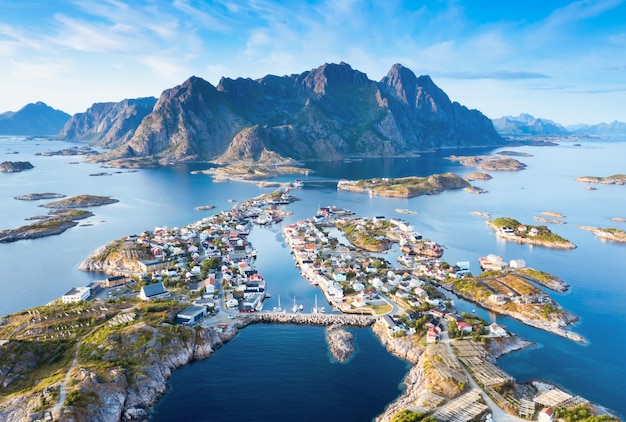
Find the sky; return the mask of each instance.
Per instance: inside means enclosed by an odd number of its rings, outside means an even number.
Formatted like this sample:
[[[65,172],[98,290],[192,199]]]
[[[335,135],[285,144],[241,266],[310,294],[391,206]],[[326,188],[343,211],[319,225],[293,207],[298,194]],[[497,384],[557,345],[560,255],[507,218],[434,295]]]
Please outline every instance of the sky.
[[[426,74],[454,100],[491,118],[526,113],[565,124],[626,121],[626,0],[526,0],[522,1],[454,0],[283,0],[0,0],[0,112],[15,111],[37,100],[71,114],[83,112],[94,103],[158,95],[166,89],[179,85],[193,74],[217,85],[221,77],[257,79],[269,74],[281,76],[301,73],[328,63],[345,62],[379,82],[396,62],[421,75]]]

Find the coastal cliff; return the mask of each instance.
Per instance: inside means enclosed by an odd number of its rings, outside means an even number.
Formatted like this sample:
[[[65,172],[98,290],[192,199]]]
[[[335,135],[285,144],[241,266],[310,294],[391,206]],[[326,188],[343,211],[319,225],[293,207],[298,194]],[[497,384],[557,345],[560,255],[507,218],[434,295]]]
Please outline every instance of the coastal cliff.
[[[404,393],[388,406],[383,413],[376,418],[376,422],[388,422],[392,420],[395,413],[408,408],[418,410],[422,412],[430,412],[445,402],[461,394],[469,382],[461,367],[448,350],[444,344],[432,344],[425,347],[416,345],[411,337],[391,337],[385,325],[380,320],[372,326],[373,331],[385,346],[389,352],[412,363],[412,367],[403,381],[406,387]]]
[[[8,422],[20,422],[25,420],[42,419],[49,415],[60,421],[99,421],[103,422],[118,421],[143,421],[148,419],[149,410],[166,391],[168,380],[173,370],[194,360],[209,357],[214,351],[236,335],[238,329],[231,327],[222,332],[218,332],[212,328],[201,329],[164,324],[153,326],[139,322],[122,328],[102,326],[77,345],[75,364],[69,369],[70,373],[65,382],[57,381],[43,388],[33,387],[28,393],[11,395],[0,404],[0,420]],[[59,398],[61,388],[69,390],[64,400]],[[63,401],[58,407],[49,407],[57,400]],[[22,367],[28,363],[17,361],[16,366]],[[23,355],[22,359],[30,360],[29,355]],[[34,363],[31,370],[35,370],[38,364]]]

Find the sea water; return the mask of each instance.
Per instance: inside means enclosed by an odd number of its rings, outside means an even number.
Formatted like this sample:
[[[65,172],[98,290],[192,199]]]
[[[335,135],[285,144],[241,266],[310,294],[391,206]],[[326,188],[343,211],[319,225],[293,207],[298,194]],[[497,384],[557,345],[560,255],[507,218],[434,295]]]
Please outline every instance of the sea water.
[[[317,297],[319,306],[328,306],[321,295],[300,276],[282,239],[282,226],[315,215],[318,206],[333,205],[354,210],[357,216],[399,217],[409,221],[427,238],[433,238],[445,247],[443,259],[451,263],[469,260],[472,272],[478,272],[478,258],[493,252],[507,259],[524,259],[528,266],[558,275],[572,287],[566,294],[549,293],[555,300],[582,319],[572,328],[590,341],[585,346],[527,326],[509,318],[492,315],[464,301],[456,303],[463,310],[476,312],[535,343],[536,347],[501,358],[499,364],[519,381],[539,377],[625,415],[626,368],[622,360],[626,329],[626,278],[623,267],[626,245],[603,241],[576,226],[585,225],[626,229],[626,223],[611,221],[612,216],[626,218],[626,186],[596,185],[597,190],[588,190],[573,178],[586,175],[605,176],[623,172],[626,142],[591,139],[552,147],[503,148],[532,155],[517,158],[529,166],[520,172],[490,172],[494,179],[472,183],[490,192],[479,196],[461,190],[407,199],[371,197],[367,195],[336,190],[336,184],[324,181],[350,178],[421,176],[452,171],[462,176],[476,170],[445,159],[447,155],[494,153],[502,150],[454,150],[423,154],[419,157],[308,164],[315,171],[303,178],[306,188],[293,192],[300,200],[286,207],[294,213],[277,226],[254,228],[249,238],[258,251],[257,268],[265,276],[272,298],[265,303],[270,310],[280,298],[282,308],[290,308],[294,300],[309,310]],[[26,223],[23,219],[46,211],[36,206],[44,201],[16,201],[14,195],[47,192],[106,195],[121,200],[116,204],[89,209],[96,215],[58,236],[0,245],[0,288],[0,315],[53,301],[72,287],[84,285],[104,275],[81,273],[76,266],[96,248],[118,237],[150,230],[158,225],[181,226],[230,207],[234,203],[273,190],[246,183],[227,182],[214,183],[208,175],[191,174],[192,170],[209,168],[205,163],[131,172],[102,168],[93,164],[67,164],[78,160],[74,157],[35,157],[36,152],[65,148],[73,144],[20,138],[0,138],[0,152],[7,152],[6,161],[30,161],[36,168],[20,173],[0,174],[1,228],[14,228]],[[369,364],[383,368],[382,375],[375,375],[363,381],[355,375],[350,382],[377,392],[371,406],[354,421],[372,418],[399,392],[398,385],[407,369],[387,354],[367,329],[355,331],[359,350],[352,362],[341,366],[329,360],[321,328],[288,326],[258,326],[246,328],[212,357],[175,372],[171,380],[171,394],[166,394],[156,412],[155,421],[179,400],[179,393],[200,403],[205,420],[243,418],[283,420],[285,414],[280,396],[256,401],[253,409],[240,405],[250,399],[250,390],[242,389],[247,376],[267,388],[284,381],[265,374],[264,363],[275,373],[305,373],[312,369],[300,360],[304,343],[309,344],[307,354],[324,356],[328,371],[321,373],[350,377],[341,371],[363,371]],[[564,213],[563,225],[547,224],[553,231],[578,245],[576,249],[563,251],[507,242],[498,238],[473,211],[490,212],[494,217],[512,217],[526,224],[541,224],[532,219],[545,210]],[[328,377],[291,377],[289,383],[305,400],[297,403],[299,417],[306,419],[320,408],[328,413],[337,407],[331,399],[315,400],[316,391],[329,383]],[[189,377],[202,370],[212,374],[211,383],[230,386],[227,393],[214,400]],[[280,346],[289,355],[273,360],[274,352],[262,347],[254,348],[260,337]],[[362,406],[361,394],[342,390],[347,408]],[[247,364],[244,371],[237,371],[236,355],[247,351],[258,366]],[[216,369],[215,360],[232,361],[233,367]],[[217,206],[214,210],[199,212],[194,207],[209,204]],[[362,360],[370,349],[377,353],[375,360]],[[398,214],[395,209],[411,209],[418,214]],[[88,176],[100,172],[109,172],[111,176]]]

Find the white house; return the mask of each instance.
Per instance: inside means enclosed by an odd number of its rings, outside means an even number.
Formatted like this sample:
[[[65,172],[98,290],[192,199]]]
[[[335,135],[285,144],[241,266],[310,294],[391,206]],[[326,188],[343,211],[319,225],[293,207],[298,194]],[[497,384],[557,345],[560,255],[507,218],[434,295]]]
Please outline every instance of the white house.
[[[494,322],[490,325],[489,326],[489,330],[492,335],[498,337],[508,337],[508,334],[505,329],[502,325],[499,325]]]
[[[74,303],[79,302],[85,300],[89,297],[91,293],[91,289],[88,287],[77,287],[72,289],[62,296],[62,303]]]
[[[139,294],[139,298],[145,301],[148,301],[161,298],[165,298],[170,297],[170,292],[166,290],[162,282],[152,284],[144,286],[143,285]]]

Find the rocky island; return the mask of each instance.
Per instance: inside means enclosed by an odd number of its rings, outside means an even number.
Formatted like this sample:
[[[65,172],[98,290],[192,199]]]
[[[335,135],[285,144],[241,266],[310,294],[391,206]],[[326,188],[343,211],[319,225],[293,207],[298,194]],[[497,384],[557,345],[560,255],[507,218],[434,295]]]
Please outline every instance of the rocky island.
[[[626,175],[622,174],[617,174],[605,177],[591,176],[586,176],[578,177],[573,180],[580,183],[595,184],[611,184],[622,185],[626,184]]]
[[[63,208],[72,208],[93,207],[111,204],[119,202],[118,200],[108,196],[84,195],[80,195],[40,205],[41,207],[62,209]]]
[[[483,171],[519,171],[525,169],[527,165],[513,158],[494,155],[470,156],[460,156],[452,155],[445,158],[466,166],[480,167]]]
[[[466,176],[466,180],[472,182],[470,181],[480,180],[484,181],[493,179],[492,178],[492,176],[486,173],[480,172],[473,172]]]
[[[54,199],[65,198],[66,196],[67,195],[56,193],[30,193],[32,194],[27,194],[21,195],[14,197],[14,199],[19,200],[32,201],[46,199]]]
[[[339,181],[337,185],[337,190],[342,190],[356,192],[366,192],[373,196],[378,196],[408,198],[423,195],[434,195],[450,189],[458,189],[468,187],[469,183],[458,175],[451,173],[437,174],[426,177],[410,177],[390,179],[388,178],[378,178],[354,181],[346,180]]]
[[[342,363],[347,361],[352,355],[354,351],[354,345],[352,344],[353,334],[337,325],[332,325],[326,328],[326,339],[332,354],[337,360]]]
[[[1,163],[0,164],[0,172],[8,172],[6,173],[19,172],[35,168],[30,162],[18,162],[6,161]]]
[[[33,239],[60,234],[73,227],[78,224],[77,220],[84,219],[93,216],[93,213],[83,210],[53,210],[59,212],[50,212],[48,216],[39,216],[32,218],[36,220],[34,223],[14,229],[9,229],[0,231],[0,243],[5,243],[28,239]]]
[[[602,228],[590,226],[582,226],[578,226],[579,229],[586,230],[591,232],[597,237],[607,240],[624,243],[626,242],[626,231],[620,229],[610,228]]]
[[[498,218],[491,221],[486,221],[487,225],[493,229],[498,237],[515,242],[556,249],[575,249],[576,245],[549,230],[546,226],[538,226],[524,225],[512,218]]]

